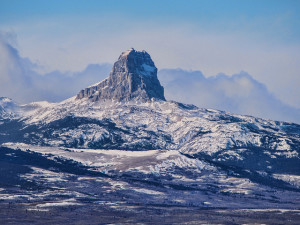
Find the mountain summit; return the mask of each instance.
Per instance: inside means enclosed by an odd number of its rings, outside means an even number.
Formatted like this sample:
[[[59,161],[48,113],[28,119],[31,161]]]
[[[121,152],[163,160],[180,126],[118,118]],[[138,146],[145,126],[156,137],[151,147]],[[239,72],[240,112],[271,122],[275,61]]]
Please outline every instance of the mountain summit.
[[[111,99],[121,101],[138,100],[144,102],[148,101],[152,99],[161,100],[165,101],[164,90],[157,77],[157,69],[149,54],[145,51],[136,51],[133,48],[122,53],[114,64],[112,71],[108,78],[99,83],[80,91],[76,98],[79,99],[87,98],[93,101],[98,101],[102,99]]]

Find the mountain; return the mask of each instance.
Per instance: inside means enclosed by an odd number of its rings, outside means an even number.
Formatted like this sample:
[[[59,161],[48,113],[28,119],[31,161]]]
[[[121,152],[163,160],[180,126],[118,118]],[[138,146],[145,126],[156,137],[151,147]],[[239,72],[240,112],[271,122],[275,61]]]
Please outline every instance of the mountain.
[[[274,223],[277,214],[268,215],[267,210],[276,208],[288,210],[287,215],[291,218],[299,218],[298,212],[300,200],[300,125],[292,123],[268,120],[247,116],[238,115],[216,110],[199,108],[195,106],[166,100],[164,96],[164,91],[157,78],[157,70],[148,53],[131,49],[121,54],[108,78],[99,83],[80,91],[78,95],[59,103],[37,102],[19,106],[6,98],[1,98],[0,105],[0,169],[0,194],[4,204],[13,201],[16,209],[22,214],[24,209],[34,210],[45,209],[51,216],[59,211],[71,216],[75,208],[80,215],[94,210],[99,215],[113,215],[116,223],[150,222],[140,216],[137,221],[114,216],[118,212],[127,213],[130,207],[132,215],[138,215],[141,211],[157,217],[154,223],[159,223],[164,217],[158,215],[171,215],[166,223],[182,223],[193,220],[199,221],[194,210],[201,208],[220,211],[206,211],[215,218],[223,219],[227,224],[226,210],[250,209],[266,213],[260,215]],[[232,214],[240,223],[258,221],[252,220],[243,221],[239,210]],[[183,218],[176,212],[185,212]]]
[[[88,98],[97,101],[107,99],[111,99],[119,101],[123,100],[127,101],[135,99],[137,100],[148,101],[154,99],[165,100],[164,94],[164,90],[157,78],[157,70],[149,54],[144,51],[140,52],[136,51],[132,47],[132,49],[122,53],[117,62],[114,63],[113,69],[109,77],[103,81],[95,85],[80,91],[76,99]]]

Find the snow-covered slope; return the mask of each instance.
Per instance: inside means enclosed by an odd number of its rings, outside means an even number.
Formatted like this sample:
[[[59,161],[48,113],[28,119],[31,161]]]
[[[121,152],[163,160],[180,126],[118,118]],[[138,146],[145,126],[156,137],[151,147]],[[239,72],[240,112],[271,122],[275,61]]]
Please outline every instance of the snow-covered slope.
[[[236,165],[250,169],[260,168],[267,171],[280,170],[294,171],[300,173],[299,163],[300,141],[300,126],[292,123],[265,120],[249,116],[242,116],[215,110],[201,109],[191,105],[185,105],[180,103],[164,101],[140,102],[122,102],[104,101],[94,102],[87,100],[78,100],[72,98],[60,103],[39,102],[21,106],[18,122],[20,127],[14,125],[6,130],[2,130],[6,138],[5,142],[16,141],[34,145],[80,148],[109,149],[132,150],[144,150],[165,149],[176,150],[194,157],[203,157],[208,160],[222,162],[227,165]],[[5,126],[10,126],[8,121]],[[17,133],[18,139],[14,139]],[[17,122],[13,119],[12,124]]]

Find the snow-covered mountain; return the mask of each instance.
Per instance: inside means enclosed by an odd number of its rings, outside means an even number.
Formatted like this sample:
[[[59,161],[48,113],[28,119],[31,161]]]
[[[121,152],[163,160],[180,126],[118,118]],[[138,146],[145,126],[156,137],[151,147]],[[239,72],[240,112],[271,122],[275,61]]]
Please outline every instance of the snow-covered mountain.
[[[80,199],[87,198],[80,187],[80,179],[85,181],[86,188],[100,198],[100,193],[110,190],[136,204],[152,204],[211,207],[274,207],[279,203],[283,207],[294,208],[300,205],[300,125],[233,114],[217,110],[197,108],[196,106],[165,100],[164,91],[157,78],[157,70],[148,53],[131,49],[121,54],[108,78],[79,92],[78,95],[59,103],[37,102],[19,106],[6,98],[0,98],[0,141],[2,154],[13,166],[15,158],[18,165],[27,166],[31,169],[20,176],[21,180],[39,182],[44,179],[49,187],[65,185],[70,194],[73,203],[79,204]],[[74,181],[72,188],[65,183],[70,174],[77,176],[78,182]],[[93,189],[97,182],[106,182],[102,189],[97,191]],[[31,200],[34,201],[49,198],[47,194]],[[96,176],[93,184],[86,176]]]

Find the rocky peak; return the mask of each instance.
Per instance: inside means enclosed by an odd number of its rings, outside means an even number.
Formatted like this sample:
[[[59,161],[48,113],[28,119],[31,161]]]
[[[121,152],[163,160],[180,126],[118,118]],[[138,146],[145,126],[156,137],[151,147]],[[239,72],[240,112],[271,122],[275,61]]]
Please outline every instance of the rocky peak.
[[[103,99],[111,99],[119,101],[126,101],[133,100],[148,101],[152,99],[161,100],[165,100],[164,94],[164,90],[157,77],[157,69],[149,54],[145,51],[136,51],[133,48],[122,53],[114,64],[112,71],[107,79],[95,85],[80,91],[76,98],[78,99],[87,98],[96,101]]]

